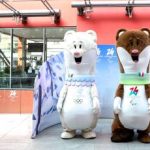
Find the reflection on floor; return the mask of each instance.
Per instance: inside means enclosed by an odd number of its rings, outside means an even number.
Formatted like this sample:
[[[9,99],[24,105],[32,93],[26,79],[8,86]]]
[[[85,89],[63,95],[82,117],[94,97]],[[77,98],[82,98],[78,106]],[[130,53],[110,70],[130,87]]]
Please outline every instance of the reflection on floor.
[[[31,115],[27,114],[21,115],[16,115],[0,114],[0,150],[82,150],[134,150],[150,150],[150,144],[143,144],[135,140],[135,141],[127,143],[113,143],[110,141],[111,131],[111,126],[112,120],[110,119],[99,119],[97,126],[95,130],[97,134],[97,138],[88,140],[87,139],[83,139],[80,135],[73,139],[68,140],[64,140],[60,138],[60,134],[62,130],[62,128],[60,124],[47,129],[40,134],[36,139],[31,139],[31,134],[32,126]]]

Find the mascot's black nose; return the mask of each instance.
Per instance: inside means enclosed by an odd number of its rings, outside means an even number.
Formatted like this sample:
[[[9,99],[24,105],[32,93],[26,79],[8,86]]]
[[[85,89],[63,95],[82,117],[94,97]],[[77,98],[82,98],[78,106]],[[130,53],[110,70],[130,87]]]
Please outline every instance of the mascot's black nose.
[[[133,61],[136,62],[138,62],[139,58],[139,51],[137,49],[133,49],[131,52],[131,56]]]

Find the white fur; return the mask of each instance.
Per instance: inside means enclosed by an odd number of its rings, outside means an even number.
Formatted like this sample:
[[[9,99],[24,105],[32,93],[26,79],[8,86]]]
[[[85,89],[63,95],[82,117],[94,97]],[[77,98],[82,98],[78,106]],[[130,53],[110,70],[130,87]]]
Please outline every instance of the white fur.
[[[121,98],[119,97],[115,97],[114,102],[114,107],[113,105],[114,112],[115,114],[119,114],[119,113],[121,110]]]
[[[124,85],[124,97],[122,103],[122,107],[119,116],[121,122],[123,123],[124,127],[131,129],[145,130],[148,126],[150,121],[150,114],[148,112],[148,102],[146,98],[145,91],[145,87],[142,85],[137,86],[138,92],[139,93],[135,96],[136,95],[131,95],[130,97],[129,93],[131,92],[130,88],[133,87],[135,87],[135,84],[134,86],[128,85]]]
[[[127,31],[120,31],[118,35],[119,37],[124,33]]]
[[[148,36],[149,36],[149,32],[146,30],[141,30]]]
[[[137,62],[133,62],[133,61],[130,54],[122,47],[118,47],[117,49],[117,53],[120,61],[122,65],[125,72],[126,73],[137,73],[142,72],[146,73],[150,59],[150,46],[148,46],[140,53],[139,57],[139,61]]]
[[[150,114],[150,98],[148,98],[148,110]]]
[[[68,88],[67,90],[68,87],[65,85],[64,85],[61,90],[58,101],[57,106],[58,113],[59,112],[61,112],[63,105],[63,103],[66,97],[67,92]]]
[[[67,124],[68,128],[73,129],[80,129],[82,130],[90,127],[94,118],[92,107],[91,103],[92,101],[89,94],[90,92],[90,87],[78,87],[70,86],[68,89],[68,93],[64,102],[63,110],[62,110],[64,122]],[[76,99],[81,99],[84,101],[80,104],[76,103],[73,101]]]
[[[97,45],[95,41],[96,41],[97,37],[95,32],[91,30],[86,31],[88,32],[82,32],[68,31],[65,35],[64,42],[65,40],[65,49],[64,53],[66,70],[66,75],[67,77],[78,74],[79,75],[87,74],[91,74],[91,75],[95,73],[95,69],[97,54]],[[78,52],[82,58],[82,62],[80,65],[75,63],[74,57],[74,53],[75,53]],[[81,44],[81,49],[80,47]],[[76,45],[76,49],[75,47]]]
[[[60,94],[60,95],[57,106],[59,113],[60,111],[60,116],[63,128],[65,129],[61,136],[63,138],[71,138],[75,136],[71,133],[78,129],[82,130],[83,134],[82,136],[85,138],[92,138],[96,137],[96,134],[90,129],[95,128],[97,120],[98,120],[99,112],[99,97],[96,85],[94,83],[90,86],[84,86],[64,85]],[[93,75],[95,74],[95,70],[97,54],[97,46],[96,41],[97,37],[95,32],[91,30],[90,30],[86,32],[82,32],[68,31],[65,35],[64,39],[65,45],[65,51],[64,55],[66,72],[66,78],[70,78],[76,76]],[[78,64],[75,60],[75,57],[82,57],[82,61]],[[79,98],[81,101],[81,103],[76,102]],[[88,129],[89,129],[87,133],[83,132]],[[75,54],[77,53],[78,55]]]
[[[148,112],[149,107],[148,102],[150,100],[147,100],[145,92],[145,86],[143,85],[124,85],[124,93],[121,105],[121,110],[119,114],[119,118],[124,127],[131,129],[145,130],[148,126],[150,121],[150,115]],[[140,53],[139,57],[139,61],[137,62],[133,62],[131,57],[129,53],[123,48],[122,47],[118,47],[117,50],[118,56],[121,63],[126,74],[143,72],[146,73],[147,71],[148,65],[150,61],[150,46],[148,46]],[[131,88],[135,88],[135,86],[138,91],[137,94],[132,94],[131,92]]]

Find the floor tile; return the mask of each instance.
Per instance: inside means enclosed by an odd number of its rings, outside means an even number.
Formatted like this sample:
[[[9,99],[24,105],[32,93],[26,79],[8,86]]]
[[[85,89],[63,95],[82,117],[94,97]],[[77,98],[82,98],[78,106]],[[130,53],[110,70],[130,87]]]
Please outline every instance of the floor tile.
[[[60,135],[62,131],[62,127],[61,124],[56,125],[49,128],[40,133],[35,139],[31,139],[32,123],[31,114],[22,114],[24,115],[13,114],[7,115],[9,114],[0,114],[0,121],[1,119],[0,128],[0,150],[150,150],[150,144],[145,144],[141,143],[136,140],[136,136],[133,142],[125,143],[115,143],[111,142],[110,138],[111,136],[111,129],[112,119],[99,119],[96,127],[94,130],[98,136],[94,139],[84,139],[80,134],[80,132],[77,132],[78,134],[75,138],[67,140],[62,139],[61,140]]]

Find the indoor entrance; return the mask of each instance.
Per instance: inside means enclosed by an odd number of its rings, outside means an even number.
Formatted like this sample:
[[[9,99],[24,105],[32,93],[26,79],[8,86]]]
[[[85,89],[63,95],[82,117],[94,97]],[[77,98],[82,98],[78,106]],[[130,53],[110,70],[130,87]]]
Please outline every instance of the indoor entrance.
[[[63,39],[64,35],[67,30],[76,30],[76,27],[66,27],[68,28],[62,27],[56,28],[51,28],[0,28],[0,113],[7,112],[32,112],[33,90],[34,84],[34,80],[42,64],[53,55],[55,55],[63,50]]]

